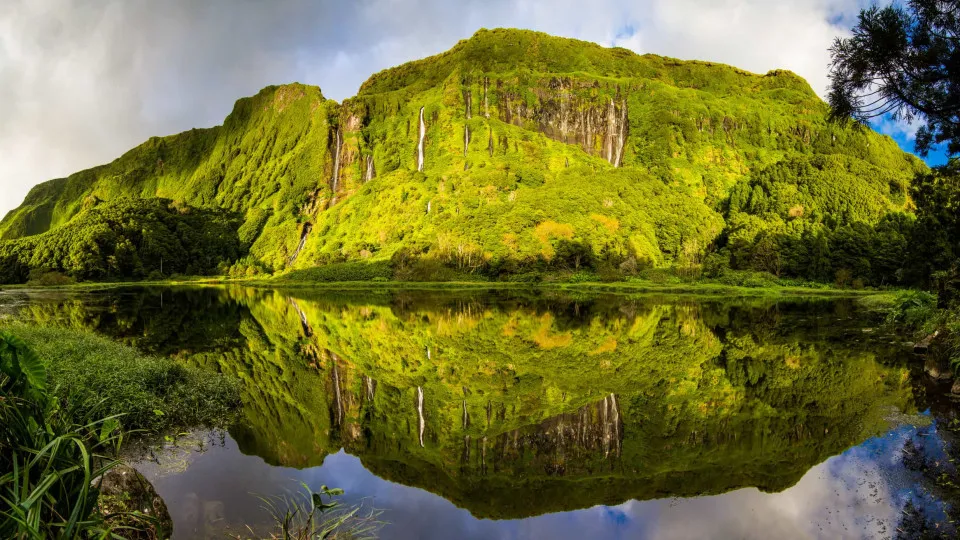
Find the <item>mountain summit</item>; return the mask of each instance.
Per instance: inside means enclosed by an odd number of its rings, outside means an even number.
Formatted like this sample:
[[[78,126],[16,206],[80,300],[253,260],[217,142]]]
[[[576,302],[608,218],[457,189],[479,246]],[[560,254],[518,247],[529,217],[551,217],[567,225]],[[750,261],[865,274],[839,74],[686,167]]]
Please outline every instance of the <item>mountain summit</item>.
[[[240,99],[222,126],[153,138],[108,164],[38,185],[0,224],[0,271],[8,282],[25,279],[25,269],[44,268],[92,278],[157,270],[161,259],[180,260],[164,245],[194,246],[199,254],[217,239],[185,237],[174,220],[177,214],[234,223],[230,249],[213,249],[221,260],[187,261],[169,271],[206,271],[235,262],[270,272],[345,262],[389,262],[412,273],[427,262],[456,272],[521,273],[532,267],[609,268],[630,272],[640,267],[693,263],[721,244],[736,247],[733,263],[779,272],[782,265],[812,266],[814,261],[765,261],[761,241],[774,233],[813,239],[857,223],[873,228],[892,211],[909,210],[908,182],[924,165],[888,138],[866,129],[827,123],[828,108],[803,79],[785,70],[758,75],[717,63],[677,60],[528,31],[483,29],[444,53],[376,73],[342,104],[324,98],[318,87],[295,84],[267,87],[253,97]],[[172,211],[157,210],[149,228],[138,222],[137,199],[159,199]],[[121,270],[117,253],[118,237],[129,243]],[[151,231],[177,236],[168,243],[150,239]],[[89,257],[101,257],[92,271],[84,266]]]

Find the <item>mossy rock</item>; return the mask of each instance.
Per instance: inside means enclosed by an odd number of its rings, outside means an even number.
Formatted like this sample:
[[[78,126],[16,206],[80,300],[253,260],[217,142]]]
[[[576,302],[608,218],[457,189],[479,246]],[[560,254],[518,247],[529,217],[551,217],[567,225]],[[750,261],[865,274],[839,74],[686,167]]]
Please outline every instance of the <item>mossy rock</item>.
[[[107,520],[112,529],[121,529],[119,533],[125,538],[136,540],[158,540],[170,538],[173,530],[173,522],[166,505],[150,481],[135,469],[126,465],[117,465],[93,483],[99,486],[100,496],[98,502],[100,512],[106,516],[112,516]]]

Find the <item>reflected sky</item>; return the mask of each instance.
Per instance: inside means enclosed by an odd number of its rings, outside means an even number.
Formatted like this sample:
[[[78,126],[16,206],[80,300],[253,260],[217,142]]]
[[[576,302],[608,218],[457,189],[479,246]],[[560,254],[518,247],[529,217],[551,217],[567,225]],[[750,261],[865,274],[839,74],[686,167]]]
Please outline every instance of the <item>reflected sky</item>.
[[[779,493],[764,493],[754,488],[739,489],[722,495],[627,502],[614,507],[601,506],[516,520],[475,519],[469,512],[428,491],[383,480],[367,470],[358,458],[341,451],[326,457],[322,466],[300,470],[267,465],[260,457],[243,455],[231,437],[206,437],[201,444],[188,440],[158,453],[156,459],[138,464],[167,502],[175,524],[175,538],[193,538],[222,533],[228,523],[234,531],[242,523],[259,523],[269,519],[256,495],[280,494],[297,489],[301,481],[314,488],[324,484],[343,488],[347,494],[344,503],[372,505],[384,511],[382,538],[422,539],[619,538],[681,539],[696,538],[878,538],[892,534],[904,503],[915,485],[915,478],[901,467],[899,450],[906,438],[915,435],[917,428],[905,424],[811,468],[796,485]]]

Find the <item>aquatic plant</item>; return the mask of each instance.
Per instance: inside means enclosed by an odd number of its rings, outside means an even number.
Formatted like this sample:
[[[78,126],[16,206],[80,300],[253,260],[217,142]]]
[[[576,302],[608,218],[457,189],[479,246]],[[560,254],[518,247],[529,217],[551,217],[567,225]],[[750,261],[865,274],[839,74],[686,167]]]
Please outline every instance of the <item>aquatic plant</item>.
[[[362,504],[345,506],[336,498],[343,495],[344,491],[338,488],[328,488],[325,484],[314,492],[306,483],[301,483],[301,490],[287,495],[259,496],[264,508],[273,518],[275,527],[266,533],[269,538],[287,540],[339,539],[360,540],[376,538],[384,523],[378,519],[382,513],[374,508]],[[254,533],[253,527],[247,529]]]

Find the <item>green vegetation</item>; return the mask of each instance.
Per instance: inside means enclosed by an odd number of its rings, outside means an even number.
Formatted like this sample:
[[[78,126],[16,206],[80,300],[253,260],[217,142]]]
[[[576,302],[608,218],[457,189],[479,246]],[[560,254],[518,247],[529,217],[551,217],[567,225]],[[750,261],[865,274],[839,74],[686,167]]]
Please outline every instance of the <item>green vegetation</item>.
[[[238,388],[235,381],[187,367],[171,358],[144,355],[131,347],[86,332],[22,325],[10,325],[6,328],[26,343],[43,358],[51,382],[50,391],[53,396],[69,403],[75,412],[86,417],[95,414],[118,417],[126,430],[145,430],[151,433],[166,433],[182,428],[227,426],[238,403]]]
[[[145,356],[128,347],[94,335],[60,328],[50,329],[8,323],[0,333],[0,521],[0,537],[15,538],[129,537],[130,533],[162,538],[164,525],[138,508],[127,509],[117,497],[100,499],[100,487],[116,464],[123,435],[143,431],[156,435],[187,427],[224,425],[238,405],[238,386],[226,377],[203,373],[165,358]]]
[[[322,281],[389,279],[424,281],[514,280],[532,282],[553,274],[572,280],[625,280],[651,269],[675,268],[679,273],[721,275],[727,267],[852,286],[909,283],[903,263],[913,224],[910,179],[927,168],[885,136],[828,122],[829,110],[801,78],[781,70],[758,76],[721,64],[682,61],[519,30],[482,30],[445,53],[377,73],[341,105],[324,99],[318,89],[297,84],[263,89],[257,96],[240,100],[222,126],[152,139],[109,164],[37,186],[0,224],[0,281],[19,283],[53,270],[77,279],[143,278],[158,271],[157,257],[133,231],[140,230],[139,217],[122,221],[120,253],[102,247],[103,260],[92,264],[48,245],[73,243],[99,220],[90,214],[123,199],[161,197],[221,225],[220,232],[197,241],[205,247],[163,273],[218,273],[237,278],[299,271],[299,276]],[[418,152],[421,116],[424,127],[422,164]]]
[[[23,341],[5,332],[0,332],[0,502],[0,534],[5,538],[31,539],[105,536],[110,534],[111,526],[106,517],[98,512],[98,491],[92,482],[115,466],[114,458],[121,438],[117,417],[100,418],[74,408],[69,403],[54,399],[48,393],[48,383],[44,363]],[[143,525],[136,515],[131,518]]]
[[[360,505],[347,507],[336,499],[345,492],[341,489],[331,489],[324,485],[316,492],[310,489],[306,484],[302,484],[302,490],[287,496],[261,497],[265,508],[269,511],[275,522],[275,529],[262,536],[266,538],[289,540],[336,539],[363,540],[377,538],[377,534],[384,524],[377,520],[381,512],[371,508],[364,508]]]
[[[57,230],[17,240],[0,243],[0,282],[23,282],[29,277],[31,282],[44,285],[69,283],[69,278],[102,280],[106,279],[156,277],[178,273],[198,274],[211,273],[223,268],[224,262],[235,260],[241,249],[237,231],[238,221],[221,211],[178,206],[165,199],[117,199],[83,211],[67,224]]]

